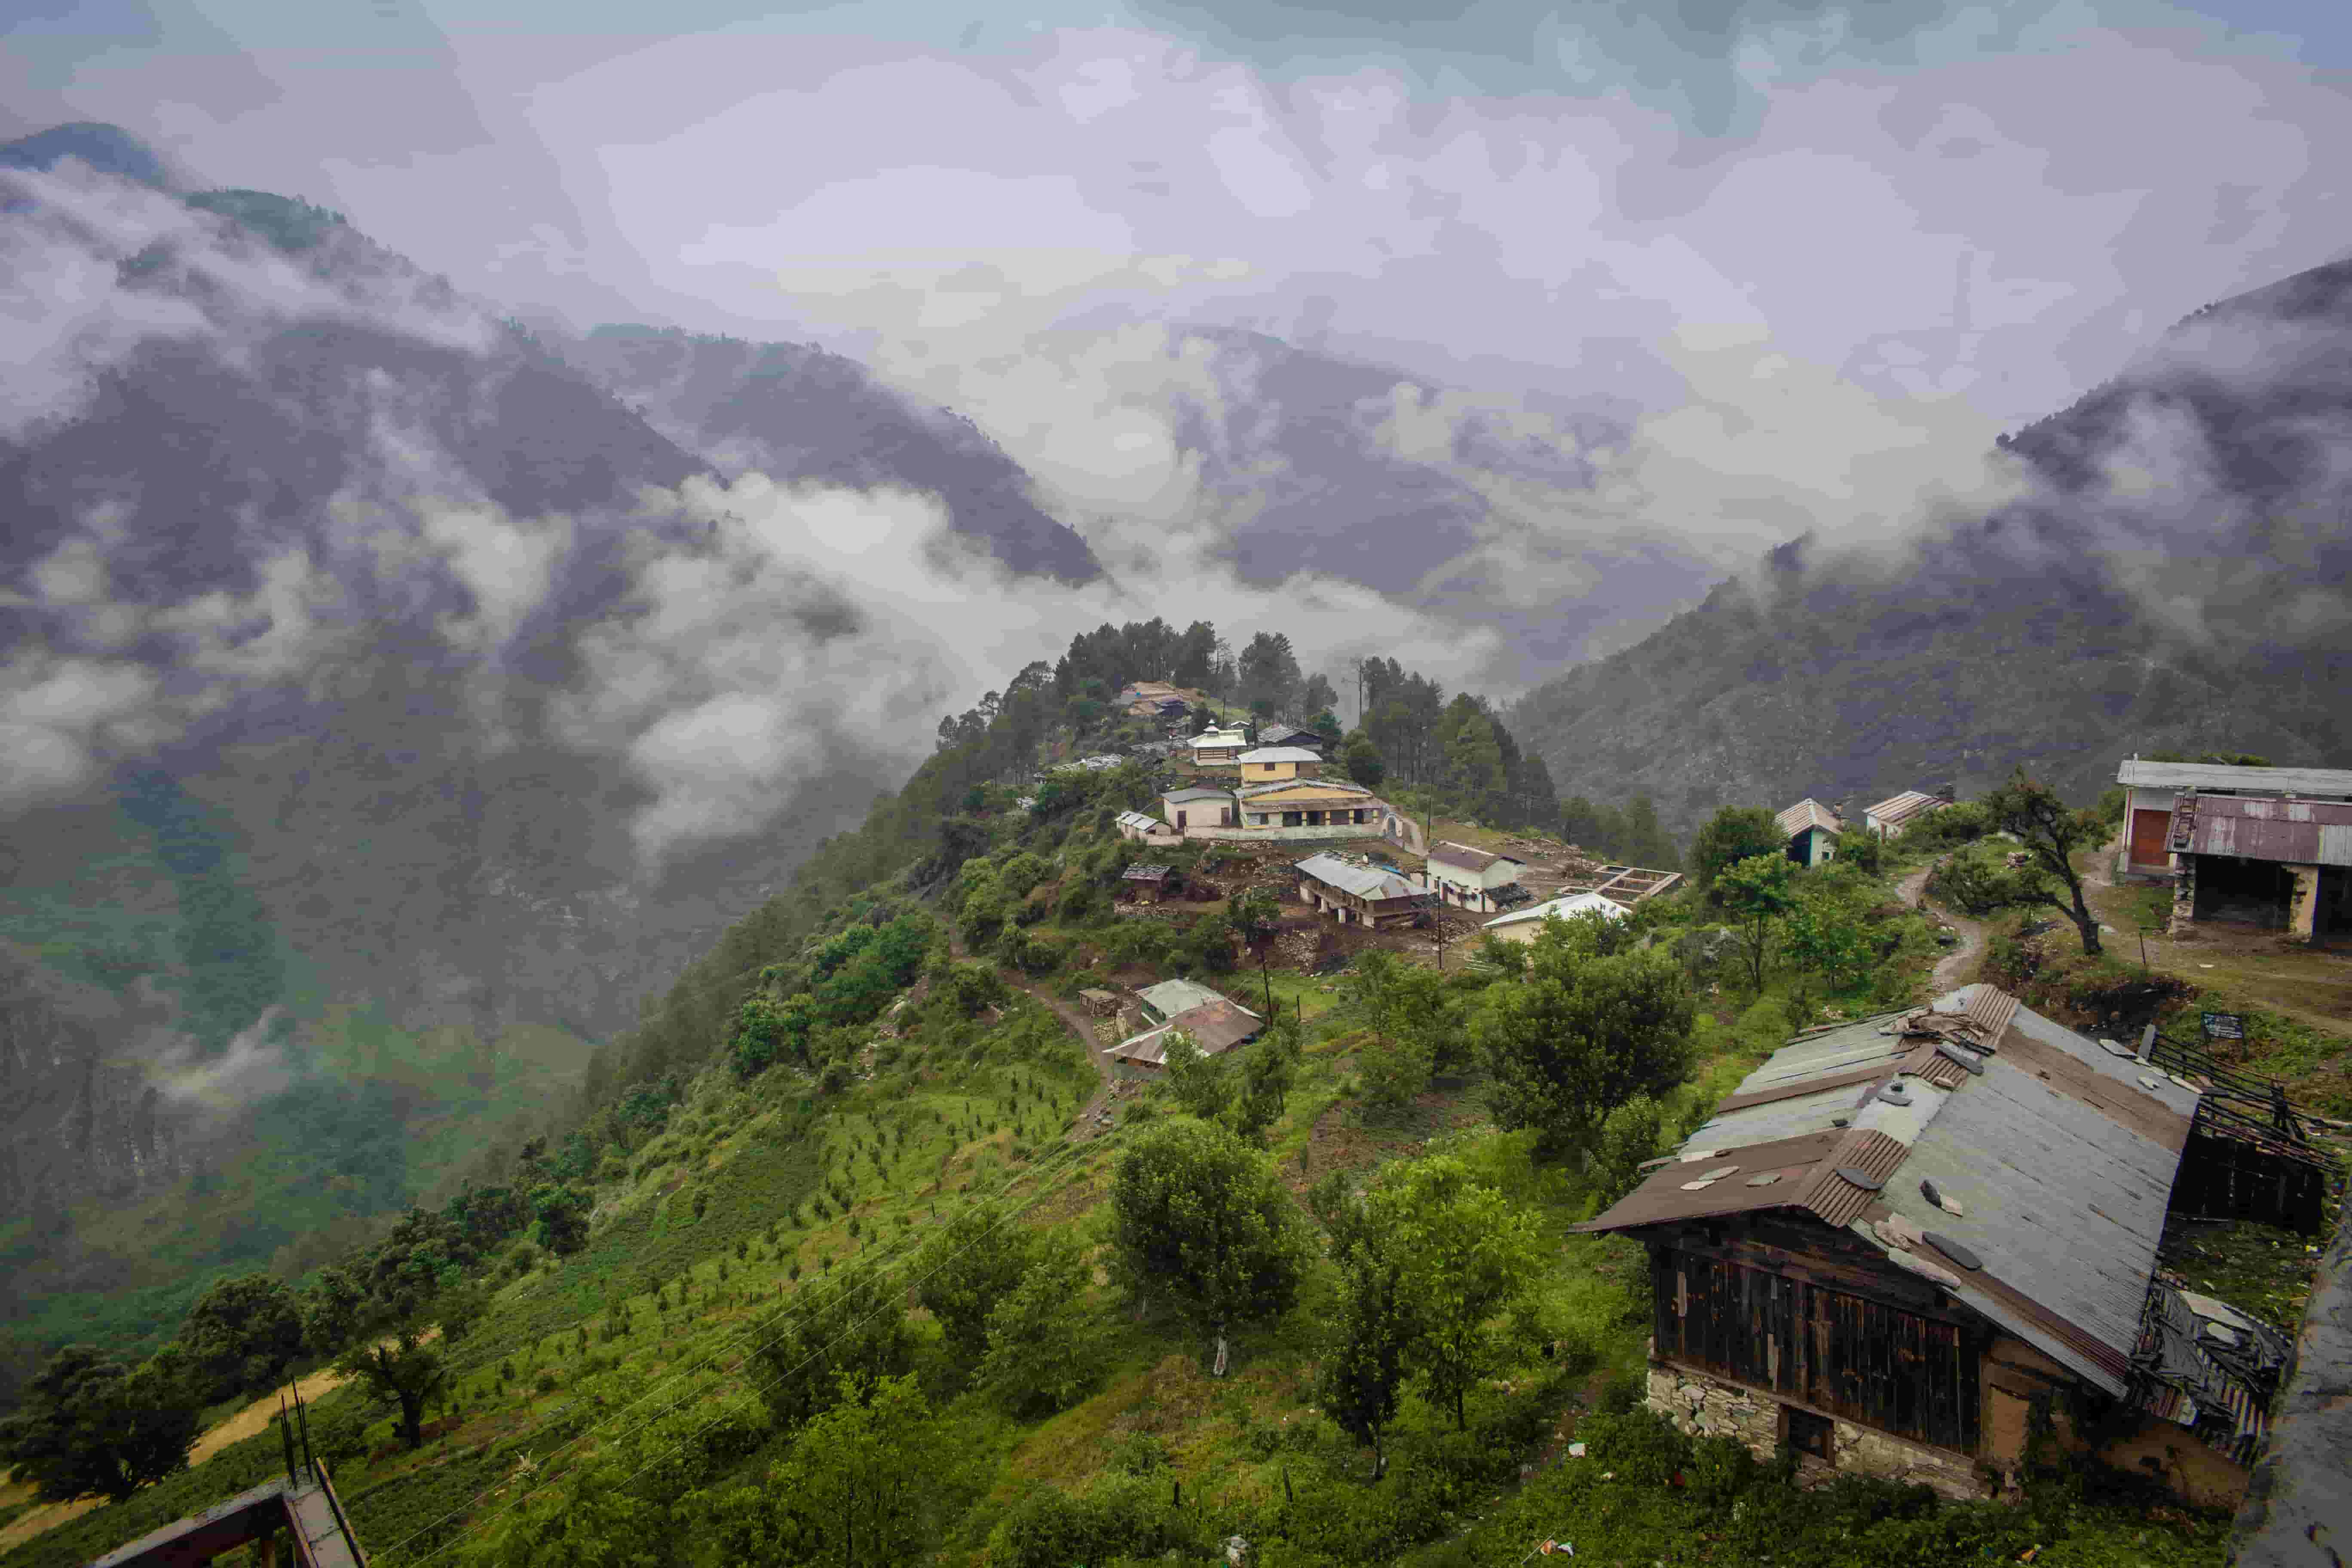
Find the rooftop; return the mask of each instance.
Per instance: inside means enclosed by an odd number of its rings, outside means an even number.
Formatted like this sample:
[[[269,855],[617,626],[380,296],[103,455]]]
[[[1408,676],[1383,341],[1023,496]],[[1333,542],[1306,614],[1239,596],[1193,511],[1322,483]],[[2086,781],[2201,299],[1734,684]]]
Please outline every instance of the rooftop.
[[[1453,841],[1439,841],[1432,846],[1426,858],[1430,861],[1472,871],[1481,871],[1499,862],[1524,867],[1527,863],[1509,856],[1488,851]]]
[[[1818,827],[1835,833],[1843,831],[1843,823],[1834,812],[1812,798],[1809,797],[1777,814],[1776,820],[1780,830],[1784,836],[1792,837],[1801,833]]]
[[[1165,802],[1181,804],[1198,800],[1232,800],[1233,793],[1230,789],[1193,786],[1164,793],[1162,797]]]
[[[2246,793],[2290,793],[2301,795],[2352,799],[2352,770],[2298,767],[2249,767],[2215,764],[2168,763],[2127,759],[2120,764],[2116,782],[2126,786],[2190,788]]]
[[[1167,1042],[1177,1030],[1184,1031],[1205,1055],[1216,1056],[1256,1036],[1264,1026],[1258,1016],[1228,1000],[1219,999],[1179,1013],[1161,1025],[1120,1043],[1109,1054],[1123,1059],[1148,1064],[1164,1063]]]
[[[2352,867],[2352,803],[2273,799],[2255,796],[2200,795],[2197,798],[2188,854],[2229,856],[2291,864]]]
[[[1585,892],[1556,899],[1502,915],[1484,923],[1487,929],[1544,919],[1555,914],[1564,920],[1595,912],[1609,921],[1623,920],[1628,914],[1626,908],[1595,893]]]
[[[1177,979],[1160,983],[1137,993],[1145,1005],[1162,1018],[1171,1018],[1190,1009],[1213,1003],[1229,1002],[1228,998],[1207,987],[1188,980]]]
[[[1316,763],[1321,760],[1318,752],[1301,747],[1283,745],[1259,747],[1243,753],[1240,760],[1244,764],[1270,764],[1285,763]]]
[[[1370,797],[1372,792],[1365,786],[1343,780],[1318,778],[1264,781],[1243,785],[1238,792],[1241,798],[1247,799],[1276,792],[1298,792],[1333,795]]]
[[[1317,855],[1297,863],[1296,868],[1310,878],[1369,900],[1384,900],[1423,895],[1426,892],[1396,874],[1352,864],[1328,855]]]
[[[1933,1008],[1889,1015],[1799,1037],[1748,1077],[1670,1161],[1585,1229],[1614,1230],[1773,1208],[1796,1208],[1855,1235],[2111,1394],[2125,1393],[2174,1178],[2198,1096],[2195,1090],[2026,1009],[1993,986],[1977,984],[1938,999]],[[1688,1166],[1701,1161],[1709,1170],[1694,1182]]]
[[[1887,826],[1897,826],[1948,804],[1937,796],[1909,789],[1867,807],[1866,816]]]

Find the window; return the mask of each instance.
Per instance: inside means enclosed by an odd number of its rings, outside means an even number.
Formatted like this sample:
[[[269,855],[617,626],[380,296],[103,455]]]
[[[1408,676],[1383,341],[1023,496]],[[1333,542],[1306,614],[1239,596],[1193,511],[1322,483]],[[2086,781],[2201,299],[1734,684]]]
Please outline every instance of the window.
[[[1833,1424],[1829,1417],[1784,1405],[1781,1408],[1781,1441],[1790,1448],[1801,1455],[1808,1455],[1832,1465],[1835,1461]]]

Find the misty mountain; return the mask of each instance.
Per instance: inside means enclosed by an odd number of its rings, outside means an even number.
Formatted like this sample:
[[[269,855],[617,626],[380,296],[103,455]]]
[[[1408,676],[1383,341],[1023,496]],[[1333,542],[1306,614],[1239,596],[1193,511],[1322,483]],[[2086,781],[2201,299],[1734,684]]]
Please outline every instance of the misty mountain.
[[[67,127],[0,149],[0,269],[24,304],[0,326],[0,489],[11,504],[0,555],[0,1331],[18,1346],[74,1335],[131,1339],[172,1320],[211,1272],[323,1257],[355,1225],[434,1190],[498,1126],[547,1104],[605,1037],[907,768],[909,725],[927,730],[957,677],[804,563],[720,530],[714,468],[523,331],[369,239],[341,215],[262,191],[185,189],[110,127]],[[996,539],[986,503],[926,535],[928,557],[1000,583],[987,551],[1084,570],[1058,539],[1029,552],[1017,514]],[[907,427],[833,482],[921,489],[942,449],[987,468],[972,438]],[[856,379],[822,366],[803,402],[855,404]]]
[[[1685,827],[1722,803],[1853,798],[1857,806],[1906,786],[1985,788],[2023,762],[2079,799],[2096,794],[2132,751],[2228,749],[2296,763],[2338,763],[2352,751],[2352,266],[2334,264],[2208,307],[2174,327],[2113,382],[2000,443],[2019,463],[2024,494],[1987,515],[1948,517],[1913,538],[1831,550],[1801,539],[1635,647],[1543,684],[1513,708],[1509,722],[1549,763],[1563,793],[1652,794],[1666,819]]]
[[[812,346],[690,335],[678,330],[608,323],[580,339],[552,339],[556,352],[646,415],[654,425],[729,477],[754,468],[779,481],[811,480],[862,489],[892,483],[939,495],[959,532],[982,541],[1010,569],[1080,582],[1099,574],[1100,566],[1077,531],[1047,515],[1030,495],[1028,475],[967,418],[904,398],[855,361]]]

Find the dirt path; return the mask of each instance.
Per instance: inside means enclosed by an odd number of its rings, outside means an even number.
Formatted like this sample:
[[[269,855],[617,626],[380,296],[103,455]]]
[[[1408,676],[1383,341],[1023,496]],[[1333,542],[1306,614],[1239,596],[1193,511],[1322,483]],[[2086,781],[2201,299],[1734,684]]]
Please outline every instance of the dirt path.
[[[1007,975],[998,966],[1007,984],[1051,1010],[1076,1037],[1098,1073],[1098,1089],[1078,1114],[1067,1136],[1069,1142],[1082,1142],[1093,1138],[1100,1129],[1096,1117],[1110,1105],[1115,1080],[1107,1049],[1097,1042],[1092,1017],[1081,1009],[1039,987]],[[950,955],[959,962],[969,962],[970,955],[959,933],[950,931]]]
[[[192,1467],[203,1463],[233,1444],[265,1431],[278,1411],[278,1392],[272,1392],[208,1429],[191,1450],[187,1460]],[[0,1530],[0,1555],[36,1537],[103,1504],[103,1499],[87,1498],[70,1503],[52,1504],[32,1510]],[[328,1368],[299,1381],[298,1385],[304,1401],[310,1402],[346,1381],[344,1375]]]
[[[1959,943],[1937,962],[1929,976],[1929,997],[1941,996],[1965,984],[1987,948],[1986,928],[1926,900],[1925,886],[1939,860],[1906,875],[1895,886],[1900,900],[1937,917],[1952,927],[1959,935]]]

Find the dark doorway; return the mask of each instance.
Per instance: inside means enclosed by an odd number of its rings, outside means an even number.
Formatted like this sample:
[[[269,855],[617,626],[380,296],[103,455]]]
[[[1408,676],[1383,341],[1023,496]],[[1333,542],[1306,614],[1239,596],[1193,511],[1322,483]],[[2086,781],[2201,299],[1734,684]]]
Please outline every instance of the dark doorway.
[[[1796,1453],[1811,1457],[1831,1464],[1834,1463],[1834,1424],[1829,1417],[1791,1406],[1783,1406],[1785,1445]]]

